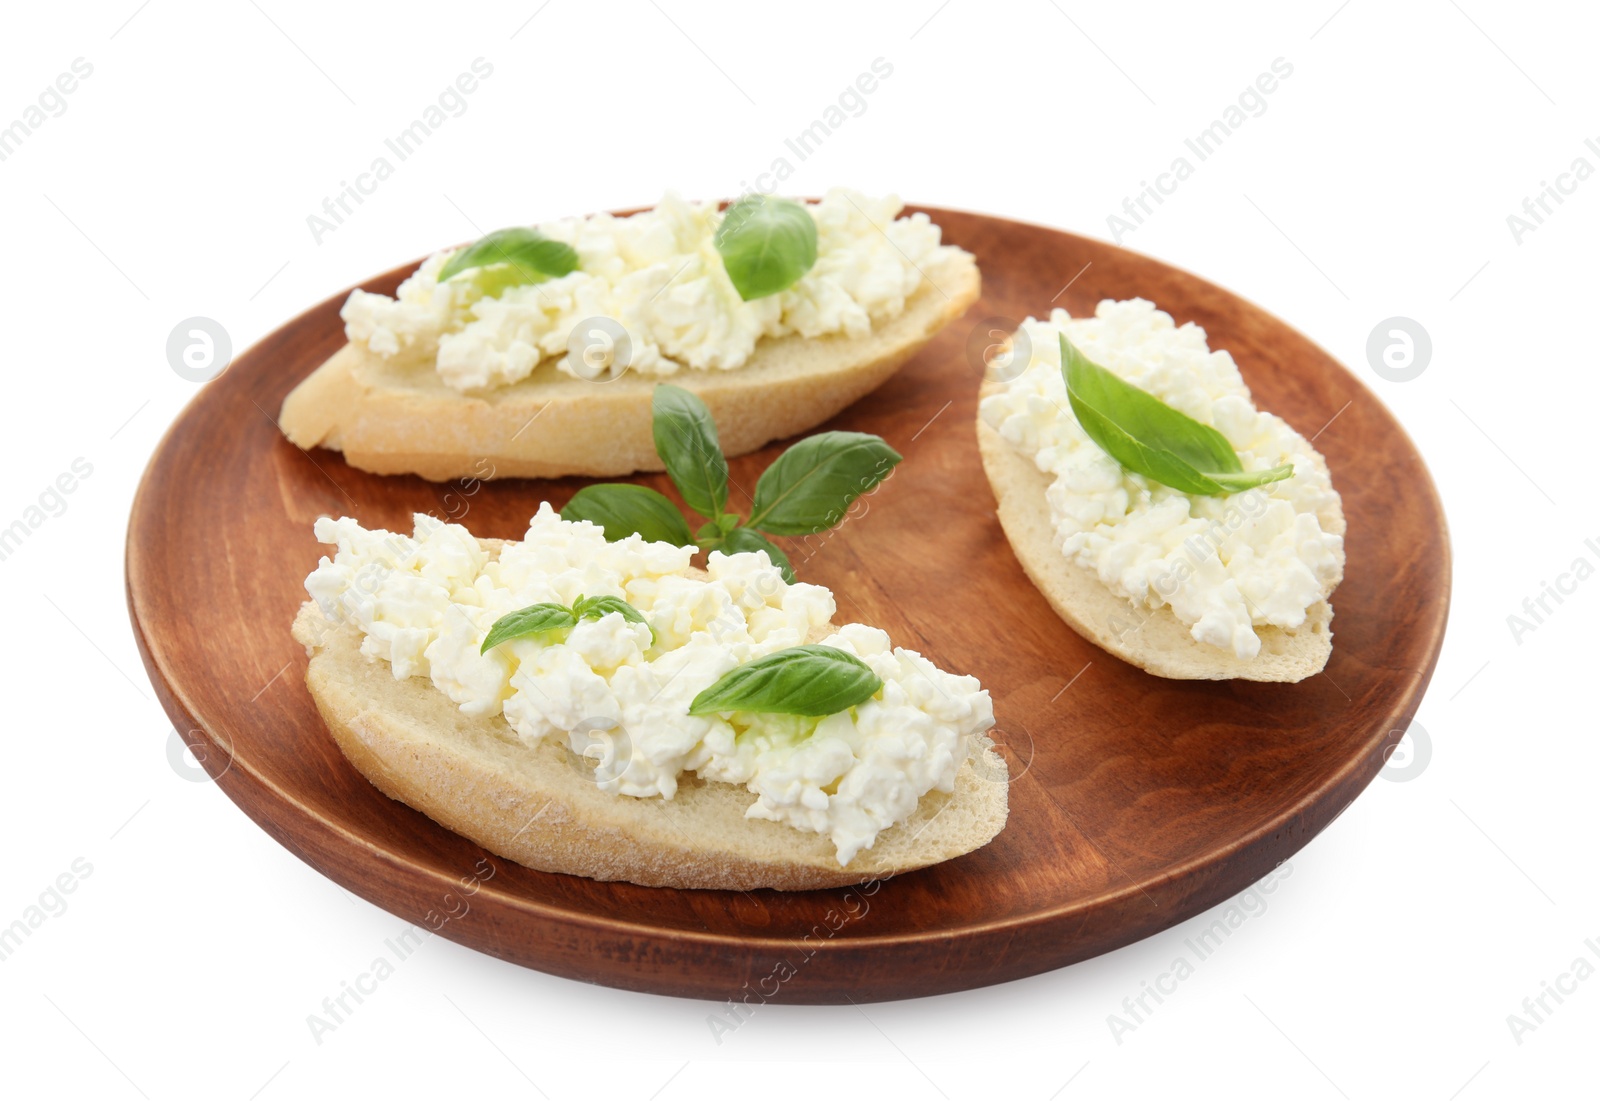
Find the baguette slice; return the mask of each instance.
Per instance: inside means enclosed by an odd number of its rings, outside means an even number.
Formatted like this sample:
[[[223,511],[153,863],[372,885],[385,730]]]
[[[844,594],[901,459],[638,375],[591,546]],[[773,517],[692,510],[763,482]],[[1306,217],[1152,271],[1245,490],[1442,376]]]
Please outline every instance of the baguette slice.
[[[923,284],[907,299],[905,311],[862,337],[793,335],[760,341],[746,364],[730,371],[685,369],[663,380],[630,372],[608,382],[582,380],[559,372],[549,357],[527,378],[513,385],[466,396],[443,383],[430,359],[396,357],[386,360],[349,343],[303,381],[285,398],[279,427],[296,446],[340,449],[349,465],[379,474],[412,473],[437,482],[456,478],[604,476],[663,470],[652,437],[651,396],[656,381],[669,381],[701,396],[715,419],[725,454],[736,456],[816,426],[883,383],[940,330],[961,315],[979,297],[981,280],[972,255],[952,248],[927,269]]]
[[[972,739],[952,793],[929,792],[909,820],[885,832],[841,868],[828,837],[742,816],[756,796],[740,786],[683,775],[673,800],[612,795],[601,791],[592,780],[593,763],[549,742],[530,751],[499,716],[469,718],[424,678],[394,679],[387,663],[360,654],[360,629],[328,621],[314,602],[303,604],[293,632],[311,656],[305,681],[329,729],[346,757],[381,791],[502,857],[539,870],[676,888],[803,890],[857,884],[949,860],[987,844],[1004,826],[1008,813],[1007,766],[986,736]]]
[[[1155,675],[1171,679],[1208,680],[1238,679],[1271,682],[1299,682],[1322,671],[1332,651],[1331,604],[1322,600],[1308,609],[1306,623],[1292,631],[1266,625],[1255,628],[1262,648],[1254,659],[1239,659],[1232,652],[1196,641],[1167,605],[1154,609],[1136,605],[1107,588],[1092,569],[1075,564],[1058,549],[1046,493],[1052,478],[1019,453],[979,416],[976,428],[982,462],[996,498],[1000,523],[1023,569],[1059,616],[1082,636],[1116,656]],[[986,380],[982,393],[986,397],[998,384]],[[1338,516],[1335,531],[1344,533],[1343,514]]]

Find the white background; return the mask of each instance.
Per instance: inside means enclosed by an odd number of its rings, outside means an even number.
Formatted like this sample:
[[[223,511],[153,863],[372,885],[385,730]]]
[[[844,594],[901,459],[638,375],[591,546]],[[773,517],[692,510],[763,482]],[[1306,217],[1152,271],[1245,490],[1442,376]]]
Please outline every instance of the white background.
[[[119,1097],[437,1096],[489,1090],[555,1098],[877,1093],[899,1097],[1199,1096],[1477,1098],[1592,1093],[1600,980],[1587,980],[1519,1043],[1506,1021],[1600,937],[1594,870],[1596,747],[1592,690],[1600,581],[1588,580],[1520,643],[1506,620],[1600,538],[1593,489],[1597,179],[1585,180],[1537,231],[1515,238],[1506,218],[1600,138],[1595,18],[1572,4],[1434,0],[1179,5],[1060,2],[759,5],[516,3],[339,5],[285,0],[12,6],[0,45],[0,123],[16,117],[80,56],[94,72],[0,168],[7,415],[0,527],[19,517],[76,457],[94,472],[1,568],[10,713],[0,823],[8,840],[0,883],[0,926],[15,919],[80,857],[93,871],[0,969],[4,1092]],[[1419,719],[1431,737],[1428,766],[1408,783],[1380,780],[1302,853],[1261,912],[1120,1043],[1106,1019],[1170,965],[1201,918],[1091,962],[998,988],[860,1009],[769,1006],[718,1045],[702,1003],[590,987],[516,968],[434,937],[339,1029],[314,1042],[305,1018],[363,969],[403,922],[344,892],[278,847],[210,784],[187,782],[166,760],[170,727],[144,677],[125,615],[121,570],[126,510],[149,452],[196,388],[168,368],[164,342],[178,320],[204,314],[226,326],[237,350],[342,286],[485,228],[654,201],[670,186],[693,198],[737,194],[879,56],[894,73],[784,186],[796,194],[840,184],[1110,236],[1106,218],[1281,56],[1294,70],[1252,119],[1123,244],[1197,272],[1265,306],[1334,352],[1396,411],[1429,461],[1450,513],[1456,569],[1449,638]],[[305,220],[479,56],[495,67],[468,104],[336,231],[315,242]],[[1394,314],[1417,319],[1433,336],[1433,361],[1415,382],[1389,383],[1367,366],[1368,333]]]

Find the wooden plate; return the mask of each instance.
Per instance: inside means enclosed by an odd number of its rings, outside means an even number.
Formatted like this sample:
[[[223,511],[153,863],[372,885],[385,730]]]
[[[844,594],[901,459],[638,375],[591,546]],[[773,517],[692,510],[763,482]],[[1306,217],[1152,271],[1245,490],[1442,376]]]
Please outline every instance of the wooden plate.
[[[343,343],[340,293],[265,338],[198,394],[155,451],[132,508],[127,553],[128,602],[144,661],[165,708],[227,795],[289,850],[345,887],[406,919],[484,952],[551,973],[638,990],[737,1001],[839,1002],[911,997],[980,986],[1058,968],[1158,932],[1240,891],[1308,843],[1375,777],[1415,711],[1438,657],[1448,609],[1450,562],[1443,510],[1420,456],[1393,417],[1351,374],[1299,333],[1247,302],[1184,272],[1099,242],[998,218],[930,209],[947,240],[975,252],[984,274],[984,299],[887,384],[828,425],[882,434],[906,459],[863,514],[811,548],[793,547],[799,573],[839,594],[841,617],[877,624],[947,669],[975,674],[991,692],[1013,776],[1009,825],[991,845],[952,863],[856,889],[801,894],[673,891],[539,873],[494,857],[375,790],[333,746],[302,682],[306,658],[288,630],[321,550],[311,526],[324,513],[409,532],[414,510],[464,522],[477,536],[517,538],[541,499],[563,504],[583,481],[505,481],[470,487],[356,472],[331,451],[302,452],[281,437],[273,421],[287,391]],[[1053,301],[1083,315],[1102,297],[1147,297],[1233,353],[1260,406],[1284,416],[1325,452],[1349,520],[1347,577],[1335,595],[1335,642],[1327,673],[1297,684],[1166,682],[1118,661],[1066,628],[1026,579],[1000,529],[973,435],[978,375],[965,348],[982,319],[1047,313]],[[733,462],[733,481],[749,487],[780,446]],[[367,282],[365,289],[391,293],[413,263]],[[663,475],[640,480],[672,493]]]

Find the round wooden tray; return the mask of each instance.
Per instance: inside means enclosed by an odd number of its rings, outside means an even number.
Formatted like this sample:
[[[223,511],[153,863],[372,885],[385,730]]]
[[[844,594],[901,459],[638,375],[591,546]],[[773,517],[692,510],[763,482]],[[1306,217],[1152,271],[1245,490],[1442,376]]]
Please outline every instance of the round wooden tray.
[[[302,683],[306,657],[288,631],[321,548],[311,533],[318,515],[355,515],[364,525],[409,531],[415,510],[462,521],[478,536],[518,538],[541,499],[562,505],[582,480],[489,482],[478,489],[360,473],[331,451],[301,452],[274,425],[285,393],[343,343],[340,293],[269,335],[203,388],[156,449],[132,507],[127,552],[128,603],[145,664],[166,710],[229,797],[289,850],[345,887],[407,920],[509,961],[585,981],[720,1001],[861,1002],[959,990],[1044,972],[1121,946],[1184,920],[1241,890],[1308,843],[1374,778],[1414,713],[1440,653],[1451,568],[1443,509],[1417,450],[1378,399],[1321,349],[1262,310],[1187,273],[1096,241],[985,215],[929,209],[949,241],[976,253],[984,278],[984,299],[881,388],[827,425],[882,434],[906,459],[863,514],[795,561],[803,578],[834,589],[842,618],[874,623],[951,671],[975,674],[991,692],[1012,776],[1009,825],[976,854],[860,889],[804,893],[675,891],[535,872],[495,857],[377,791],[339,754]],[[1113,658],[1065,627],[1026,579],[1001,531],[975,446],[975,398],[980,379],[966,348],[983,319],[1045,315],[1054,303],[1082,316],[1101,298],[1146,297],[1233,353],[1260,406],[1283,416],[1325,453],[1349,521],[1347,576],[1334,597],[1336,639],[1327,672],[1297,685],[1159,680]],[[749,487],[781,445],[732,462],[733,482]],[[365,289],[390,293],[414,263],[369,281]],[[672,494],[664,475],[638,479]]]

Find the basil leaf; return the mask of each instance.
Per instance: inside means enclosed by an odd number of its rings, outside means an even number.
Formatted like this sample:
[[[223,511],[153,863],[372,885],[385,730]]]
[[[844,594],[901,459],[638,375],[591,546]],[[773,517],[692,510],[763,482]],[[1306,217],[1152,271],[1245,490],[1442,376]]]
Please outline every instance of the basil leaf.
[[[1290,477],[1294,473],[1292,463],[1261,471],[1245,472],[1230,442],[1218,431],[1191,418],[1091,361],[1061,334],[1060,341],[1063,376],[1072,410],[1088,436],[1125,468],[1182,492],[1205,496],[1220,496]]]
[[[653,542],[669,542],[679,546],[692,547],[696,545],[687,523],[678,509],[667,497],[648,487],[629,484],[602,484],[585,487],[572,497],[561,511],[562,519],[569,521],[587,520],[603,527],[607,541],[617,541],[636,533]]]
[[[1229,441],[1218,431],[1191,418],[1088,359],[1062,335],[1059,339],[1062,352],[1063,374],[1073,404],[1090,406],[1135,440],[1159,441],[1158,445],[1198,471],[1238,472],[1243,469]]]
[[[654,389],[652,399],[652,424],[655,449],[665,465],[667,473],[690,509],[710,519],[721,515],[728,498],[728,469],[712,416],[702,399],[683,388],[659,383]]]
[[[789,200],[753,193],[729,205],[713,238],[729,277],[745,302],[776,294],[793,285],[811,269],[817,259],[817,227],[813,217],[802,204]]]
[[[475,284],[484,298],[498,298],[507,288],[543,281],[542,279],[527,279],[523,271],[506,263],[492,266],[474,269],[466,278]]]
[[[835,714],[868,700],[883,686],[883,682],[855,655],[834,647],[814,644],[778,651],[730,671],[692,700],[689,713],[697,716],[717,712],[745,711],[797,715],[809,717]]]
[[[507,614],[496,621],[488,633],[480,649],[481,654],[506,641],[574,627],[578,618],[567,608],[557,603],[540,603]]]
[[[1292,477],[1295,471],[1292,463],[1285,463],[1273,468],[1261,471],[1232,474],[1216,473],[1209,475],[1221,488],[1225,494],[1235,493]]]
[[[493,295],[510,286],[541,282],[552,276],[565,276],[578,268],[578,256],[571,246],[551,239],[530,227],[513,227],[496,231],[454,254],[439,273],[438,281],[443,282],[465,271],[488,268],[498,265],[510,265],[506,272],[480,273],[480,283],[486,294]]]
[[[795,583],[796,578],[790,559],[777,545],[759,533],[748,528],[742,527],[728,531],[717,548],[727,554],[755,551],[764,551],[772,562],[782,573],[784,580],[791,584]]]
[[[579,619],[588,618],[597,620],[610,613],[615,612],[621,614],[626,621],[645,625],[650,632],[653,644],[656,638],[656,633],[642,613],[623,598],[612,596],[581,597],[573,604],[573,612]]]
[[[722,527],[715,521],[710,521],[701,526],[695,533],[697,546],[706,550],[715,549],[720,546],[725,533]]]
[[[764,471],[757,483],[749,526],[776,535],[803,535],[821,532],[839,523],[854,500],[881,482],[903,457],[879,437],[862,433],[833,431],[808,437],[788,449]]]
[[[1073,411],[1089,437],[1125,468],[1182,492],[1203,496],[1213,496],[1222,491],[1219,484],[1168,452],[1149,447],[1129,435],[1094,409],[1072,400]]]

